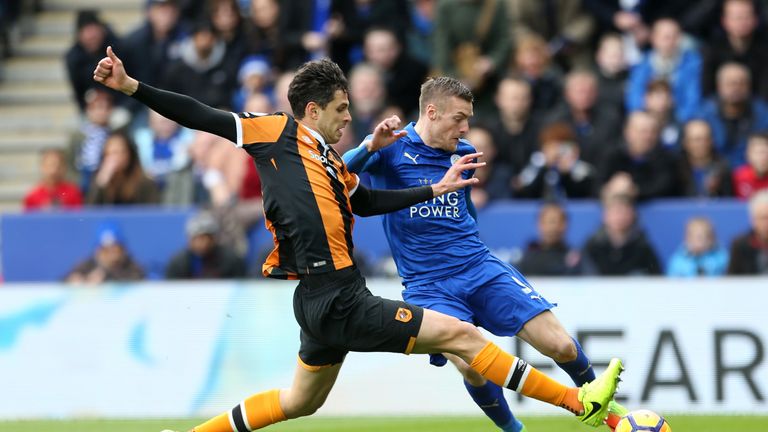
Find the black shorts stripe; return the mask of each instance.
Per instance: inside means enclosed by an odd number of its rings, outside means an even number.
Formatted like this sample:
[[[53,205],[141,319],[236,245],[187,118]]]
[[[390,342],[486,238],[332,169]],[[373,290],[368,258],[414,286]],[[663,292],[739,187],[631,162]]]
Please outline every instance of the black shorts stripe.
[[[528,365],[524,360],[518,358],[515,365],[515,369],[513,372],[507,387],[508,388],[514,391],[517,391],[521,380]]]
[[[237,432],[250,432],[246,426],[242,413],[241,407],[239,404],[233,408],[231,413],[232,415],[233,422]]]

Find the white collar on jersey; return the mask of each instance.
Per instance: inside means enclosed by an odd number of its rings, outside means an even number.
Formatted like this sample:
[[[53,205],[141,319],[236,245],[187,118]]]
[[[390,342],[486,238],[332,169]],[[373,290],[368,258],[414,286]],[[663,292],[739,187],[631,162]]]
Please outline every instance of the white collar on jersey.
[[[318,132],[306,125],[305,123],[301,122],[301,123],[309,132],[324,148],[328,149],[330,147],[329,146]]]

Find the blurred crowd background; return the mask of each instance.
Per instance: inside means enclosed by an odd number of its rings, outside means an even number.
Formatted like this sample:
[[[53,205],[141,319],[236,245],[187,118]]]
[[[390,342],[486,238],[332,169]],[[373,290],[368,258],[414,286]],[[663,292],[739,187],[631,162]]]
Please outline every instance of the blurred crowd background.
[[[235,278],[258,273],[261,251],[253,251],[247,233],[263,227],[260,180],[248,155],[219,137],[183,128],[127,97],[94,84],[91,72],[111,44],[131,75],[146,83],[191,96],[207,104],[230,111],[291,112],[285,94],[295,69],[307,60],[330,56],[348,73],[353,121],[336,147],[340,154],[360,143],[380,119],[395,113],[407,122],[417,119],[419,87],[427,76],[448,75],[462,79],[475,93],[475,113],[467,139],[483,153],[487,166],[476,173],[481,183],[471,191],[474,205],[481,210],[509,200],[536,200],[541,203],[537,224],[509,229],[529,229],[531,240],[508,259],[530,275],[611,275],[666,274],[680,276],[768,273],[768,0],[273,0],[118,0],[109,2],[52,0],[0,1],[0,160],[0,201],[5,212],[89,211],[94,206],[192,206],[201,210],[186,223],[187,242],[167,263],[167,278]],[[662,263],[638,217],[638,207],[666,200],[684,203],[741,201],[749,222],[727,245],[717,243],[717,226],[708,217],[693,212],[680,237],[680,249]],[[119,225],[106,220],[94,235],[94,252],[62,279],[80,283],[140,279],[146,274],[132,259]],[[576,200],[601,204],[601,225],[582,245],[567,244],[568,205]],[[367,275],[394,275],[391,265],[361,261]]]

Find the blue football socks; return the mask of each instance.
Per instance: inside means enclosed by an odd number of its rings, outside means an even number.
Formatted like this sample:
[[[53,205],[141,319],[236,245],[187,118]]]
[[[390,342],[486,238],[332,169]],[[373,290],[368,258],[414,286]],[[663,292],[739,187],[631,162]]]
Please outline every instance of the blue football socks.
[[[572,338],[577,351],[577,358],[571,361],[564,363],[557,363],[558,366],[569,375],[575,384],[579,387],[586,383],[594,380],[596,376],[591,364],[578,341],[574,338]]]
[[[464,380],[465,387],[472,398],[475,402],[492,421],[501,429],[506,432],[520,432],[523,426],[513,415],[504,396],[502,388],[488,380],[485,385],[476,388]]]

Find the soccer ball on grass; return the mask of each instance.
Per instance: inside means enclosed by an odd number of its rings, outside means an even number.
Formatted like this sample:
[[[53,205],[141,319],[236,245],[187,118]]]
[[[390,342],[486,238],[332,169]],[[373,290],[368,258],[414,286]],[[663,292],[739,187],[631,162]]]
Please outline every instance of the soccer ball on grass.
[[[672,429],[663,417],[652,411],[648,410],[637,410],[631,412],[622,418],[616,425],[615,432],[671,432]]]

